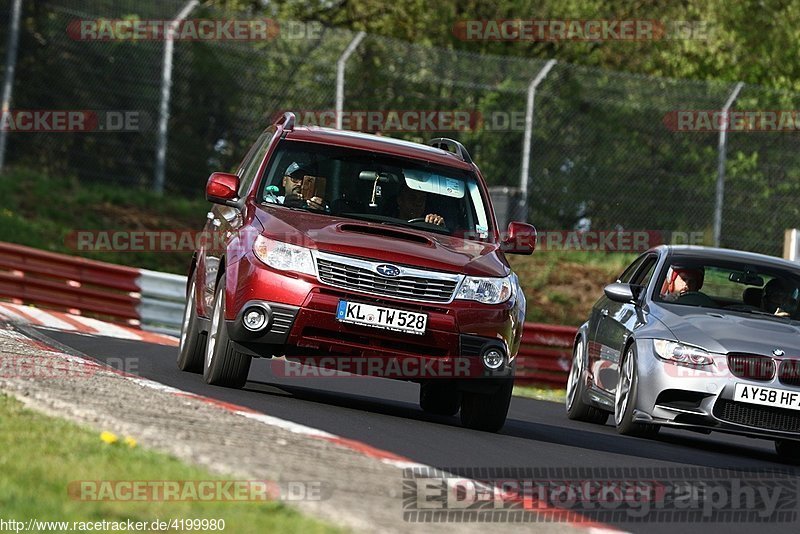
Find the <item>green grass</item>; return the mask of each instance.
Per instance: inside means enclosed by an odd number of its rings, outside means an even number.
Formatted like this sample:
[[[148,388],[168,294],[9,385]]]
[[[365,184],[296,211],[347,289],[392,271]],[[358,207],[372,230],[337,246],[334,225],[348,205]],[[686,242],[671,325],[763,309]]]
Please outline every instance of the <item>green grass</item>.
[[[210,204],[203,198],[190,199],[166,194],[162,197],[146,190],[101,184],[86,184],[69,177],[52,177],[26,169],[10,168],[0,175],[0,196],[3,206],[0,210],[0,240],[51,251],[83,256],[108,262],[182,274],[186,272],[191,256],[191,252],[115,252],[79,251],[67,240],[72,233],[79,230],[201,230]]]
[[[556,389],[551,387],[519,386],[514,386],[513,391],[514,396],[529,398],[540,400],[560,403],[564,403],[566,394],[564,389]]]
[[[68,496],[68,486],[71,481],[89,480],[134,481],[157,480],[222,480],[202,469],[189,466],[174,458],[138,447],[133,448],[120,444],[109,445],[101,441],[99,434],[66,421],[41,415],[26,409],[16,400],[0,393],[0,508],[3,518],[21,521],[29,519],[72,521],[152,521],[156,519],[189,518],[225,519],[225,532],[279,532],[316,533],[341,531],[306,517],[276,501],[260,502],[122,502],[76,500]]]

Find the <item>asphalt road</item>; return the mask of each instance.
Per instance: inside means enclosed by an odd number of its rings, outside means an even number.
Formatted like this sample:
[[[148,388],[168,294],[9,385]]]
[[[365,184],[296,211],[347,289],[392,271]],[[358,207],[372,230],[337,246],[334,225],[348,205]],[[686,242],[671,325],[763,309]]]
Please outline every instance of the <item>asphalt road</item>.
[[[693,473],[692,468],[715,468],[735,470],[787,471],[788,467],[778,462],[771,442],[721,434],[705,435],[686,431],[663,430],[657,439],[649,440],[618,436],[611,424],[601,426],[568,421],[561,404],[520,398],[513,398],[506,426],[497,435],[462,429],[457,417],[432,416],[422,412],[417,404],[419,388],[417,384],[374,378],[352,377],[314,378],[281,378],[273,376],[266,360],[254,360],[247,385],[242,391],[206,385],[200,375],[179,372],[175,365],[176,348],[111,338],[91,337],[47,330],[42,333],[71,348],[118,367],[122,357],[128,371],[180,389],[244,406],[267,414],[360,441],[422,463],[467,476],[470,468],[483,467],[506,468],[633,468],[628,476],[636,480],[678,481],[684,479],[723,482],[731,473],[710,475],[703,470]],[[739,517],[693,525],[705,532],[778,532],[797,531],[800,518],[794,517],[793,522],[758,522],[758,511],[766,509],[757,504],[752,520]],[[686,528],[679,515],[646,515],[647,521],[634,521],[628,513],[600,517],[585,513],[589,517],[631,532],[674,534],[675,527]],[[787,492],[781,494],[796,515],[799,509],[800,471],[792,471]],[[587,471],[583,478],[607,480],[619,476],[616,472]],[[646,471],[657,468],[673,468],[670,477],[662,478],[663,471]],[[552,478],[557,481],[560,473],[553,470]]]

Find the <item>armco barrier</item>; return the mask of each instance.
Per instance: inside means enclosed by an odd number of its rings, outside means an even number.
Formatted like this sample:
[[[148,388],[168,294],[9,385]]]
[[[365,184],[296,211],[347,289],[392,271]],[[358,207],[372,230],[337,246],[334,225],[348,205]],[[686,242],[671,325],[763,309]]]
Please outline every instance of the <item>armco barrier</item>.
[[[114,322],[137,326],[143,329],[173,334],[179,333],[183,307],[186,277],[150,271],[49,252],[18,245],[0,242],[0,297],[68,312],[92,316]]]
[[[40,305],[55,309],[99,317],[110,321],[134,325],[146,330],[177,335],[180,331],[185,299],[186,276],[177,275],[127,267],[43,251],[27,247],[0,242],[0,298],[14,299],[27,304]],[[526,323],[517,360],[517,377],[520,384],[538,384],[560,388],[566,385],[576,327]]]
[[[571,363],[573,343],[577,332],[577,327],[526,322],[517,359],[517,382],[523,385],[530,384],[539,384],[561,388],[565,387]]]

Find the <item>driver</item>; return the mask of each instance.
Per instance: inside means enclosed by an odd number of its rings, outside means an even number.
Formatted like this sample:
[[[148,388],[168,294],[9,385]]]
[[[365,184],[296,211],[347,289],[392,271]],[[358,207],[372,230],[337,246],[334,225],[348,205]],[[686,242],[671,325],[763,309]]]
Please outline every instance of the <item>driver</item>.
[[[444,226],[445,222],[444,217],[435,213],[424,214],[427,196],[425,192],[413,189],[409,187],[402,187],[397,197],[398,213],[398,217],[409,220],[417,218],[424,218],[424,222],[437,225]]]
[[[302,188],[304,176],[308,174],[307,170],[294,161],[286,170],[282,179],[283,195],[275,195],[279,190],[274,186],[268,186],[265,201],[281,204],[288,207],[307,207],[318,210],[323,210],[327,209],[324,199],[318,196],[315,196],[309,199],[304,199],[302,193]]]
[[[698,292],[702,286],[704,277],[704,271],[700,268],[688,268],[677,266],[671,266],[668,274],[661,291],[662,298],[669,301],[674,301],[686,294],[692,292]]]

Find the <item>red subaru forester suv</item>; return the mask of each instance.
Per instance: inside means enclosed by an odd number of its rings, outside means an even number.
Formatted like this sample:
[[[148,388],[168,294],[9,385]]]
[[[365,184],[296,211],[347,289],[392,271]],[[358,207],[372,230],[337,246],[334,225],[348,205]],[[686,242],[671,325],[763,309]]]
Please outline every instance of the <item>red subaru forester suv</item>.
[[[528,224],[512,222],[501,240],[484,180],[462,144],[449,139],[434,139],[429,146],[375,135],[312,127],[295,127],[295,115],[287,113],[259,136],[235,174],[216,172],[207,181],[206,196],[213,204],[205,229],[210,237],[192,257],[177,366],[184,371],[202,372],[206,383],[241,388],[246,382],[252,358],[275,358],[273,370],[290,365],[410,380],[421,384],[420,403],[424,411],[454,416],[460,409],[462,425],[481,430],[498,431],[505,422],[512,390],[515,360],[525,319],[526,299],[504,254],[532,254],[537,232]]]

